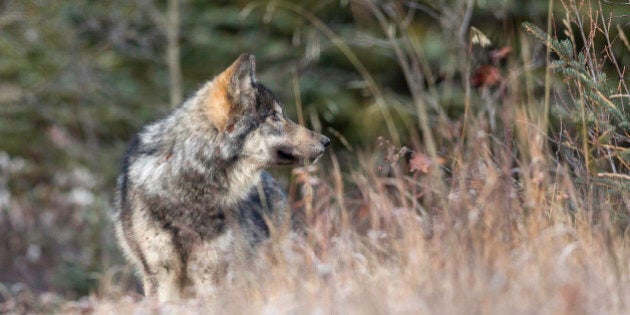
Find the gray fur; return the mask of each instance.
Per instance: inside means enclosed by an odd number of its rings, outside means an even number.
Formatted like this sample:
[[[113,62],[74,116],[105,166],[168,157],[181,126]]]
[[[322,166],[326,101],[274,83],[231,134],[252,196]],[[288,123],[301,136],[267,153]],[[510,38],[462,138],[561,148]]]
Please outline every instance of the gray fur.
[[[226,92],[229,106],[229,116],[225,126],[221,126],[208,118],[207,107],[216,100],[208,98],[217,87],[219,78],[207,83],[192,97],[166,117],[143,128],[130,143],[118,181],[115,224],[119,241],[128,258],[136,265],[142,277],[145,295],[163,300],[170,300],[211,291],[220,283],[230,265],[245,257],[269,232],[265,219],[279,220],[286,215],[286,196],[278,183],[263,168],[279,165],[293,165],[315,159],[322,154],[329,139],[297,125],[285,117],[276,98],[266,88],[255,81],[255,64],[253,56],[243,54],[233,65]]]

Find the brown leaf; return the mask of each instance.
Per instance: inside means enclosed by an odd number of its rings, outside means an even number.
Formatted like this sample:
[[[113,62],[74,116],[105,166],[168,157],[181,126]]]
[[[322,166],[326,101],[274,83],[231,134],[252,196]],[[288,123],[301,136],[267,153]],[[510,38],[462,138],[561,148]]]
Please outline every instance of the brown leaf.
[[[487,65],[483,65],[476,69],[474,74],[471,79],[471,83],[476,87],[488,87],[493,86],[499,83],[502,79],[499,69],[493,66]]]
[[[429,170],[432,165],[433,162],[430,157],[427,156],[421,153],[416,152],[412,152],[412,157],[409,162],[410,172],[414,172],[419,171],[426,174]]]

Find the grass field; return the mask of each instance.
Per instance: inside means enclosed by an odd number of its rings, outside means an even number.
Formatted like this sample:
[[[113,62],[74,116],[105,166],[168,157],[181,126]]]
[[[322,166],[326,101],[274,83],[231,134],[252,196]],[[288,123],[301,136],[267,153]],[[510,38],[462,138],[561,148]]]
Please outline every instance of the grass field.
[[[158,304],[144,299],[136,292],[131,267],[117,264],[99,276],[97,289],[79,301],[69,301],[53,296],[7,295],[3,306],[7,311],[42,310],[83,313],[244,314],[262,313],[363,314],[630,314],[630,238],[627,233],[630,213],[630,93],[627,83],[630,48],[627,27],[608,18],[600,2],[552,1],[548,25],[523,24],[510,44],[493,43],[493,48],[483,47],[489,39],[476,28],[462,28],[474,1],[462,1],[449,13],[462,19],[444,22],[444,36],[460,43],[458,62],[441,75],[430,71],[414,30],[405,24],[405,11],[379,6],[370,1],[358,1],[383,30],[383,40],[394,53],[410,90],[411,108],[400,109],[364,67],[352,48],[312,14],[291,2],[273,2],[274,8],[299,15],[325,35],[355,65],[374,101],[374,110],[382,115],[386,130],[370,150],[352,147],[340,134],[330,134],[339,149],[328,152],[319,164],[293,169],[288,186],[293,212],[300,223],[298,228],[274,227],[271,239],[264,243],[249,269],[235,270],[216,294],[177,303]],[[453,118],[446,107],[455,96],[463,98],[461,114]],[[312,127],[319,124],[304,115],[297,95],[298,120]],[[397,116],[404,110],[412,112],[400,123]],[[486,64],[479,64],[477,54],[486,56]],[[562,16],[550,17],[554,10],[563,12]]]

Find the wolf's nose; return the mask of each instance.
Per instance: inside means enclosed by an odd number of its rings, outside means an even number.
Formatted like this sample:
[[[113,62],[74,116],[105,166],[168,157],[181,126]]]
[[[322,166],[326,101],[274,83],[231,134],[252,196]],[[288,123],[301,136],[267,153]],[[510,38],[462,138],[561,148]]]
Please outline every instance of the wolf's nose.
[[[326,147],[331,143],[329,142],[331,142],[329,138],[325,136],[322,136],[321,142],[325,148]]]

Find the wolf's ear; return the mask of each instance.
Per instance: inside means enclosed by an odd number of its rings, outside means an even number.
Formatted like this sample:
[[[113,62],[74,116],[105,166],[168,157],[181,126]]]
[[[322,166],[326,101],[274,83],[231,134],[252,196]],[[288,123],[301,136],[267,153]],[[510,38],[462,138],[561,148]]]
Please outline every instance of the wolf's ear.
[[[253,55],[244,53],[240,55],[238,59],[228,68],[232,70],[230,81],[228,89],[228,93],[231,98],[233,105],[248,106],[242,102],[248,103],[249,98],[254,96],[255,70],[255,58]]]
[[[254,86],[255,80],[255,59],[253,55],[247,54],[241,54],[235,62],[214,79],[208,89],[201,90],[205,111],[207,116],[219,130],[225,130],[230,122],[238,118],[247,107],[252,106],[254,102],[255,92]]]

